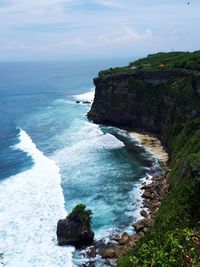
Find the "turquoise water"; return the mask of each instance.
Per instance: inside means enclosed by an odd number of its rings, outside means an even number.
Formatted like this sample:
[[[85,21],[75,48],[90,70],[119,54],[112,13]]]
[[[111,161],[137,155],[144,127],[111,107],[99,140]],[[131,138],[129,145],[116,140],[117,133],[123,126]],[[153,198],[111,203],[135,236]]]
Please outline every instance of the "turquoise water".
[[[90,104],[76,104],[77,94],[79,99],[84,99],[86,92],[94,92],[92,78],[96,76],[99,70],[112,66],[127,64],[125,60],[114,60],[110,62],[63,62],[41,63],[0,63],[0,143],[1,147],[0,162],[0,187],[1,199],[0,208],[2,219],[0,223],[0,252],[4,253],[7,266],[72,266],[72,247],[61,248],[57,246],[55,233],[57,220],[66,216],[77,203],[85,203],[93,212],[93,228],[95,232],[95,238],[108,237],[113,233],[118,233],[126,230],[131,231],[128,225],[138,217],[141,203],[140,188],[141,181],[149,171],[148,164],[139,157],[138,153],[130,153],[130,144],[134,147],[134,141],[130,140],[126,132],[116,128],[98,125],[88,122],[85,115],[90,108]],[[142,155],[143,160],[148,155]]]

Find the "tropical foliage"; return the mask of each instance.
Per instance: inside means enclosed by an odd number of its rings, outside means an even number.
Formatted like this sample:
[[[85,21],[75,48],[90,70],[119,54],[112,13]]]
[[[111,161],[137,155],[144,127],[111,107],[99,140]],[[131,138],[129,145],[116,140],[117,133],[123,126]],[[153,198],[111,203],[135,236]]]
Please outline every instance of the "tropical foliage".
[[[72,211],[69,215],[69,219],[76,220],[80,220],[85,224],[89,226],[90,226],[92,217],[92,211],[88,209],[85,208],[87,207],[83,204],[78,204],[78,205],[74,207]]]

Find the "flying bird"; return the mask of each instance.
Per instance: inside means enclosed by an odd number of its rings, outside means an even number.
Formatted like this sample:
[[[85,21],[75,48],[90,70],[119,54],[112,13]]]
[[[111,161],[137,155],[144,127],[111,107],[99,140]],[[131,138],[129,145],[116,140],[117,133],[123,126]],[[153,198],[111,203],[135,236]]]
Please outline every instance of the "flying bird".
[[[189,3],[191,2],[187,2],[187,5],[191,4]]]

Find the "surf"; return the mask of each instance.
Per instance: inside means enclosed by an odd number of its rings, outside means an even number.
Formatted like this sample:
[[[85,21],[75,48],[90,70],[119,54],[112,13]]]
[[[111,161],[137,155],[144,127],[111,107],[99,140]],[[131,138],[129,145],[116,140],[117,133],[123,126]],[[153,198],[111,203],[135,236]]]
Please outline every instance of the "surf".
[[[4,255],[4,263],[10,267],[18,266],[25,267],[30,266],[34,267],[43,266],[62,266],[66,265],[72,267],[72,257],[73,247],[64,248],[57,246],[56,233],[56,229],[57,221],[61,218],[66,217],[67,214],[64,207],[64,201],[63,192],[60,184],[61,180],[60,169],[53,160],[45,156],[36,146],[28,134],[24,130],[20,129],[19,136],[19,143],[12,147],[13,150],[21,150],[31,156],[34,163],[31,169],[10,177],[1,183],[0,190],[1,199],[0,206],[1,215],[0,228],[0,250]]]

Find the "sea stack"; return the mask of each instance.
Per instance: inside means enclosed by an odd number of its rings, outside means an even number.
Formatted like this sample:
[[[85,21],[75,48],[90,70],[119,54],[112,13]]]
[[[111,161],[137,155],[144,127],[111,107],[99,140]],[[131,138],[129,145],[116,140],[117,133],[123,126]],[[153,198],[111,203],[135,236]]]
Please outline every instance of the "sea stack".
[[[57,235],[58,245],[62,246],[63,245],[72,245],[78,248],[85,246],[91,245],[93,242],[94,237],[94,233],[91,228],[91,216],[92,212],[89,210],[85,210],[86,206],[82,204],[78,204],[73,210],[71,214],[64,219],[59,220],[57,226]]]

